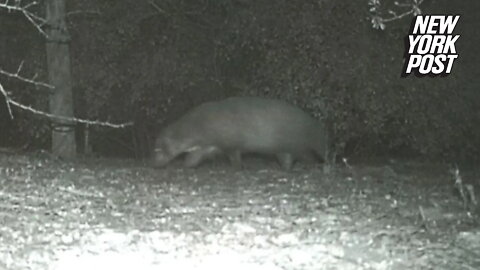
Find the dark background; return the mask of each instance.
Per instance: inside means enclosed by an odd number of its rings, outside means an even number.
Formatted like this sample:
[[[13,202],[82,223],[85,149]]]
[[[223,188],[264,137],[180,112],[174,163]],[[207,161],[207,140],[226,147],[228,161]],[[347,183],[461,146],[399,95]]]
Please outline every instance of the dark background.
[[[336,146],[341,155],[367,157],[376,156],[421,157],[459,162],[478,162],[480,143],[480,78],[478,49],[480,44],[480,2],[474,1],[425,0],[421,7],[423,14],[461,14],[454,33],[461,35],[456,45],[459,55],[448,77],[401,78],[404,49],[404,38],[408,33],[412,16],[388,23],[385,30],[373,30],[368,1],[307,0],[303,1],[229,0],[222,1],[178,0],[156,0],[157,9],[147,1],[127,0],[80,1],[71,0],[66,7],[72,12],[68,17],[71,40],[71,53],[76,117],[117,122],[134,121],[134,126],[124,129],[91,127],[89,132],[93,153],[103,156],[132,157],[142,158],[148,156],[156,132],[190,108],[205,101],[240,95],[265,96],[289,101],[331,124]],[[25,61],[23,72],[30,75],[38,74],[38,79],[46,81],[45,40],[21,14],[0,10],[0,68],[14,73],[21,61]],[[48,120],[14,108],[15,119],[9,119],[3,96],[0,100],[0,147],[25,147],[30,150],[50,148],[50,126]],[[0,75],[1,83],[14,99],[41,110],[48,109],[48,91]],[[76,131],[79,150],[83,149],[85,127],[79,124]],[[392,1],[386,1],[382,7],[386,10],[392,7]]]

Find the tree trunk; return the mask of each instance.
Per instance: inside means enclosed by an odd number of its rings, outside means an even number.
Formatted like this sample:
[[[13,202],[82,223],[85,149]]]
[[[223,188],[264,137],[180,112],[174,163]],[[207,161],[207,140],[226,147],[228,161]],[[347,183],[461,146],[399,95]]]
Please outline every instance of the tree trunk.
[[[47,0],[46,11],[48,26],[48,35],[46,48],[47,54],[48,75],[50,84],[55,87],[54,93],[50,97],[50,112],[55,115],[65,117],[73,117],[73,101],[71,75],[69,45],[70,38],[68,32],[65,20],[66,15],[65,0]],[[71,121],[53,120],[52,139],[52,154],[66,158],[73,158],[76,154],[76,146],[74,125]]]

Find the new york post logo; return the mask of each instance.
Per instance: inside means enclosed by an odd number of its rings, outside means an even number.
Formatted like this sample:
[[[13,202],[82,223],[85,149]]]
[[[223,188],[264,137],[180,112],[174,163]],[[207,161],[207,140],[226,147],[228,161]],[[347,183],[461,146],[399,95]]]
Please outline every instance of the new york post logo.
[[[405,40],[405,60],[402,77],[406,77],[413,72],[416,76],[421,77],[426,75],[435,76],[439,75],[446,76],[451,72],[454,61],[458,58],[455,43],[460,36],[452,34],[460,16],[456,16],[450,15],[446,16],[440,15],[418,15],[413,19],[409,34]]]

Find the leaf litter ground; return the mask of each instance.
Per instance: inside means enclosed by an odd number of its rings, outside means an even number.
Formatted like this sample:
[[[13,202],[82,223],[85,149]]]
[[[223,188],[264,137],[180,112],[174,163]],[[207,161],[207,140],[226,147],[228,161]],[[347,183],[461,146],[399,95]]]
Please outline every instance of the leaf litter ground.
[[[155,169],[129,161],[105,160],[88,160],[66,162],[39,155],[0,155],[0,269],[210,269],[348,269],[480,269],[480,235],[478,206],[464,203],[454,187],[454,180],[445,165],[411,161],[353,163],[353,167],[335,166],[327,175],[320,168],[300,166],[290,172],[283,171],[269,163],[248,163],[245,170],[236,170],[225,164],[210,163],[195,169],[185,169],[175,165],[166,169]],[[478,189],[478,176],[472,170],[461,173]]]

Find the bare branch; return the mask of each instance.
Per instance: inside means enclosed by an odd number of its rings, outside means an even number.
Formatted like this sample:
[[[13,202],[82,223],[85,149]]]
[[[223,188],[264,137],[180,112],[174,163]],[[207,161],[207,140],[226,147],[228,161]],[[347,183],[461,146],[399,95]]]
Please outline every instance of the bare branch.
[[[12,105],[19,108],[41,116],[62,121],[80,123],[92,125],[105,126],[115,128],[123,128],[127,126],[134,125],[130,122],[120,124],[116,124],[108,122],[104,122],[96,120],[88,120],[71,117],[60,116],[49,113],[43,111],[37,110],[29,106],[24,105],[14,100],[10,97],[8,92],[4,88],[0,82],[0,94],[4,96],[6,101],[7,109],[12,120],[14,118],[13,113],[11,107]],[[50,89],[54,89],[54,86],[41,82],[35,80],[37,74],[31,79],[25,78],[19,75],[23,66],[23,61],[19,66],[16,73],[11,73],[4,71],[0,69],[0,74],[8,76],[36,86],[46,87]]]
[[[383,22],[388,22],[400,19],[404,17],[413,13],[414,12],[413,8],[412,10],[410,10],[399,15],[398,15],[392,11],[388,12],[394,16],[391,17],[386,19],[382,19]]]
[[[20,1],[16,1],[13,3],[9,3],[9,0],[5,0],[5,2],[1,3],[0,4],[0,8],[7,9],[9,12],[14,11],[21,12],[28,21],[44,36],[48,38],[48,37],[47,33],[41,28],[46,24],[46,19],[40,17],[29,11],[28,9],[36,5],[38,5],[38,1],[32,1],[22,6]]]
[[[5,90],[2,84],[0,82],[0,93],[5,96],[6,100],[7,109],[9,113],[11,119],[13,119],[13,115],[9,101],[8,94]]]
[[[36,1],[34,1],[24,6],[23,9],[28,9],[28,8],[38,4]]]
[[[43,116],[52,119],[64,121],[69,122],[73,122],[86,124],[93,125],[103,126],[115,128],[124,128],[133,125],[133,122],[129,122],[117,124],[95,120],[88,120],[72,117],[59,116],[32,108],[32,107],[24,105],[10,98],[8,94],[0,83],[0,93],[5,96],[8,111],[11,118],[14,119],[13,114],[11,109],[11,105],[15,106],[19,108],[30,112],[34,114]]]
[[[42,24],[37,23],[35,20],[35,18],[39,19],[35,15],[25,10],[22,11],[22,12],[27,19],[33,24],[42,35],[48,38],[48,36],[46,32],[42,29],[42,26],[45,24],[45,20]]]
[[[37,74],[34,75],[32,79],[29,79],[22,76],[20,74],[24,62],[22,61],[18,68],[16,73],[12,73],[5,71],[0,68],[0,74],[13,78],[15,78],[21,81],[32,84],[36,86],[38,86],[45,87],[50,89],[54,89],[55,87],[49,84],[42,82],[36,81]]]
[[[2,85],[0,83],[0,93],[5,96],[8,111],[11,118],[14,119],[13,114],[11,109],[11,105],[15,106],[19,108],[30,112],[34,114],[43,116],[52,119],[69,122],[81,123],[91,125],[104,126],[114,128],[124,128],[133,125],[133,122],[129,122],[118,124],[107,122],[96,120],[89,120],[72,117],[59,116],[32,108],[32,107],[24,105],[10,98]]]
[[[24,62],[25,61],[22,61],[19,66],[17,70],[16,74],[17,76],[20,72],[23,66]]]
[[[37,110],[29,106],[24,105],[13,100],[7,97],[7,102],[11,104],[24,110],[29,111],[35,114],[47,117],[47,118],[64,121],[69,122],[73,122],[87,124],[91,125],[104,126],[114,128],[125,128],[125,127],[133,125],[133,122],[129,122],[118,124],[96,120],[89,120],[72,117],[70,117],[60,116],[49,113],[43,111]]]
[[[373,28],[385,30],[385,23],[393,21],[402,19],[404,17],[411,15],[416,15],[421,14],[420,6],[424,0],[409,0],[404,2],[406,3],[401,3],[397,1],[394,2],[394,5],[399,8],[403,9],[407,8],[408,10],[402,13],[398,14],[393,10],[388,10],[389,17],[382,15],[381,4],[379,0],[370,0],[369,4],[370,8],[370,12],[372,15],[371,23],[372,21]]]

